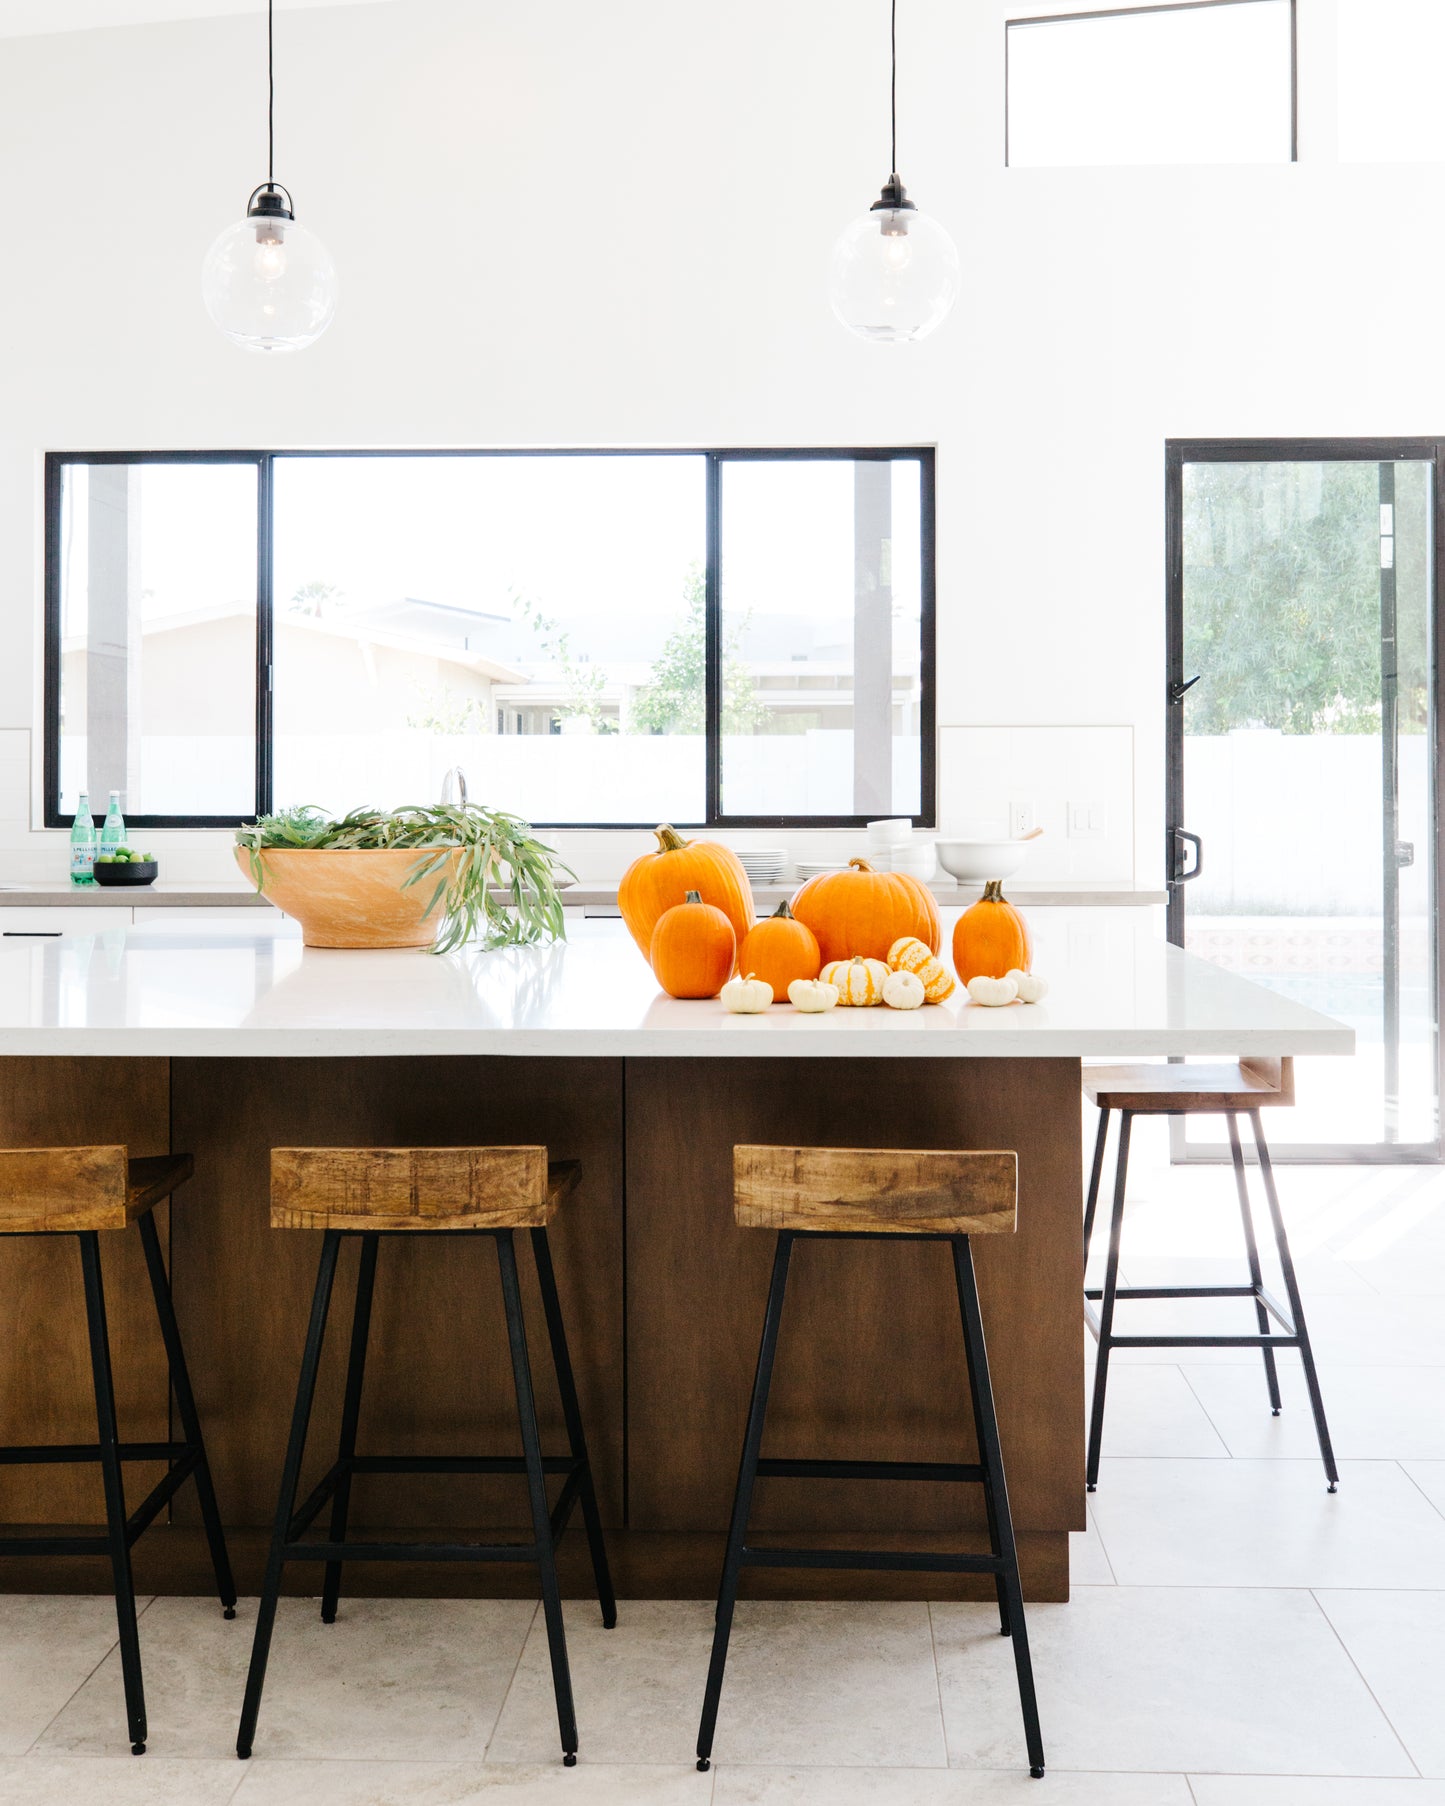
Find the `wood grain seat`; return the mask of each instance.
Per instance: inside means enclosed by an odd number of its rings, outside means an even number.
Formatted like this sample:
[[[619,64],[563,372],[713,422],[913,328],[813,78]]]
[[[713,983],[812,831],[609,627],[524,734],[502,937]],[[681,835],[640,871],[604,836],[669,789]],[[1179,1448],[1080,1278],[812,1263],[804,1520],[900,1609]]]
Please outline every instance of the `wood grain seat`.
[[[123,1229],[150,1211],[193,1175],[194,1163],[190,1154],[130,1158],[124,1145],[0,1150],[0,1234],[56,1234]]]
[[[271,1157],[271,1227],[369,1232],[479,1230],[546,1228],[581,1176],[577,1162],[549,1163],[545,1146],[439,1148],[275,1148]]]
[[[715,1616],[713,1643],[696,1746],[698,1770],[710,1769],[736,1602],[744,1569],[843,1569],[987,1575],[995,1585],[1001,1633],[1012,1642],[1030,1774],[1043,1777],[1044,1755],[1024,1612],[1022,1588],[972,1251],[972,1235],[1012,1233],[1016,1228],[1017,1156],[1014,1151],[873,1149],[737,1144],[733,1148],[735,1222],[739,1227],[771,1229],[776,1235],[773,1266]],[[794,1245],[895,1238],[946,1245],[953,1268],[978,1460],[971,1462],[762,1455],[763,1435]],[[976,1485],[982,1487],[988,1551],[753,1544],[749,1537],[754,1491],[758,1480],[904,1482]],[[876,1246],[865,1257],[878,1264],[890,1264]]]
[[[1014,1232],[1016,1226],[1017,1158],[1015,1152],[842,1149],[739,1145],[734,1150],[735,1216],[737,1226],[803,1233],[902,1235],[965,1235]]]
[[[1274,1105],[1291,1105],[1294,1101],[1293,1060],[1287,1059],[1243,1059],[1229,1063],[1135,1064],[1083,1067],[1083,1085],[1087,1098],[1103,1110],[1126,1110],[1136,1114],[1178,1114],[1243,1112]]]

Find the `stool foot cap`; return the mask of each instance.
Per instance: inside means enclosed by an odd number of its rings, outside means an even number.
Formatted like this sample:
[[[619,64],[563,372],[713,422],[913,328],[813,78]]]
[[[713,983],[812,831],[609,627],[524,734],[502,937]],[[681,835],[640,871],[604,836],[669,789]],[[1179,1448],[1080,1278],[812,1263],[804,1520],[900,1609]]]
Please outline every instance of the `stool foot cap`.
[[[140,1756],[146,1754],[146,1742],[143,1740],[132,1742],[131,1750],[132,1756]]]
[[[698,1772],[707,1772],[710,1768],[710,1758],[706,1757],[699,1757],[696,1764]]]
[[[1030,1767],[1030,1772],[1031,1778],[1043,1778],[1045,1774],[1045,1769],[1043,1765],[1038,1765]]]
[[[1276,1406],[1272,1408],[1272,1416],[1279,1417],[1282,1411],[1282,1407]]]
[[[576,1765],[577,1759],[577,1755],[575,1751],[564,1752],[563,1761],[564,1766],[571,1767]]]
[[[334,1611],[329,1613],[325,1612],[321,1613],[321,1621],[325,1624],[330,1625],[335,1623],[336,1619],[336,1614]]]
[[[223,1619],[230,1621],[236,1619],[236,1610],[234,1605],[223,1608]]]
[[[1097,1488],[1097,1484],[1094,1482],[1088,1482],[1086,1485],[1086,1492],[1092,1494],[1096,1492]]]
[[[251,1746],[247,1745],[237,1745],[237,1756],[238,1760],[246,1760],[250,1759],[252,1753]]]
[[[1338,1490],[1338,1482],[1332,1480],[1329,1484],[1327,1489],[1330,1494],[1335,1494]]]

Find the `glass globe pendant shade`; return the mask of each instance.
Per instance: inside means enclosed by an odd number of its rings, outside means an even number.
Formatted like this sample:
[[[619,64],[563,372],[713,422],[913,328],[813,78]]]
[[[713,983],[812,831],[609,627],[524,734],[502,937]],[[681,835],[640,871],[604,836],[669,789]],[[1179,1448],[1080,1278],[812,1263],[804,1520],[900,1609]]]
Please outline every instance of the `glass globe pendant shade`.
[[[286,190],[269,184],[253,193],[245,218],[223,231],[210,248],[201,271],[203,297],[212,321],[235,343],[247,349],[271,353],[293,351],[311,344],[329,326],[335,311],[337,291],[336,271],[328,250],[315,235],[295,221]]]
[[[960,289],[960,266],[957,251],[946,230],[914,207],[895,173],[870,211],[849,225],[834,246],[829,293],[833,310],[842,324],[861,337],[878,342],[900,342],[925,338],[948,314]]]

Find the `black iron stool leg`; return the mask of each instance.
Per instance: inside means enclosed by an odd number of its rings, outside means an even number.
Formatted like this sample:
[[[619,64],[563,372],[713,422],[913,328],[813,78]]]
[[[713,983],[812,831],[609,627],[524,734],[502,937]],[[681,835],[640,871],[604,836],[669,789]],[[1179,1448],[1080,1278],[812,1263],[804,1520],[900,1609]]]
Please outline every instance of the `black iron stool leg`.
[[[127,1720],[133,1755],[146,1753],[147,1723],[133,1581],[126,1531],[126,1511],[97,1231],[77,1233],[81,1257],[106,1513],[107,1538],[112,1571]]]
[[[1268,1311],[1258,1295],[1264,1281],[1258,1250],[1244,1159],[1236,1113],[1226,1112],[1234,1172],[1244,1232],[1250,1278],[1256,1294],[1255,1301],[1258,1327],[1261,1334],[1270,1334],[1271,1322]],[[1266,1347],[1262,1351],[1272,1414],[1279,1415],[1282,1410],[1274,1350]]]
[[[1321,1455],[1331,1493],[1337,1491],[1339,1479],[1303,1307],[1286,1229],[1279,1202],[1269,1153],[1262,1130],[1259,1110],[1250,1111],[1251,1126],[1270,1212],[1294,1330],[1298,1339],[1303,1368]]]
[[[604,1627],[613,1629],[618,1618],[588,1452],[546,1229],[534,1227],[530,1232],[539,1285],[571,1455],[579,1464],[578,1496],[583,1515]]]
[[[498,1231],[496,1239],[531,1511],[564,1765],[575,1766],[578,1738],[550,1518],[516,1260],[513,1231]]]
[[[983,1462],[982,1450],[984,1437],[979,1373],[970,1358],[967,1365],[972,1414],[982,1470],[982,1482],[990,1549],[995,1556],[1001,1553],[1000,1535],[997,1508],[991,1471]],[[968,1305],[965,1296],[966,1286],[973,1283],[971,1253],[966,1237],[951,1237],[956,1284],[966,1351],[968,1347]],[[1002,1574],[995,1576],[1001,1635],[1011,1635],[1009,1597]]]
[[[755,1483],[794,1236],[786,1230],[778,1235],[759,1353],[731,1519],[715,1621],[714,1637],[697,1743],[697,1767],[701,1772],[709,1769],[752,1497]]]
[[[970,1377],[976,1401],[980,1459],[987,1496],[995,1499],[996,1529],[992,1531],[995,1552],[1003,1559],[1001,1585],[1006,1589],[1016,1670],[1031,1776],[1042,1778],[1045,1763],[1012,1522],[971,1249],[967,1236],[952,1238]],[[1123,1130],[1127,1138],[1128,1114],[1123,1116]]]
[[[1106,1149],[1108,1129],[1111,1112],[1106,1107],[1099,1110],[1099,1118],[1083,1225],[1083,1243],[1084,1265],[1087,1270]]]
[[[1099,1470],[1113,1320],[1117,1290],[1132,1119],[1132,1111],[1121,1111],[1115,1185],[1107,1264],[1099,1314],[1099,1329],[1086,1466],[1086,1491],[1096,1491]]]
[[[344,1543],[347,1528],[352,1477],[349,1464],[355,1452],[372,1307],[379,1240],[377,1233],[362,1234],[346,1382],[338,1450],[338,1465],[341,1471],[332,1505],[329,1539],[332,1543]],[[342,1563],[337,1560],[325,1563],[321,1613],[323,1623],[334,1623],[339,1599]]]
[[[140,1216],[139,1228],[158,1320],[168,1360],[171,1387],[174,1394],[184,1441],[197,1455],[194,1477],[203,1522],[224,1617],[234,1620],[237,1595],[202,1433],[174,1308],[168,1277],[152,1213],[148,1211]]]
[[[327,1230],[324,1236],[284,1465],[269,1557],[264,1577],[236,1747],[239,1758],[250,1758],[259,1711],[275,1619],[286,1544],[295,1507],[342,1232]]]

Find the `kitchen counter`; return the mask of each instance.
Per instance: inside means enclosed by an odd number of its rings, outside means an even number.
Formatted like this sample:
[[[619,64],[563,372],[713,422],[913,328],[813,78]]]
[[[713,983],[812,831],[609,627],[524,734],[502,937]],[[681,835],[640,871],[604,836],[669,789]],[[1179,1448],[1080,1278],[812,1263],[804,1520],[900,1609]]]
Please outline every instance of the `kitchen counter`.
[[[731,1152],[738,1143],[1017,1150],[1017,1233],[981,1238],[976,1255],[1026,1596],[1069,1598],[1069,1532],[1084,1529],[1081,1056],[1349,1052],[1351,1030],[1153,939],[1136,911],[1038,910],[1035,967],[1052,982],[1043,1004],[990,1011],[957,1001],[907,1014],[884,1009],[731,1017],[717,1004],[664,998],[619,922],[577,920],[557,947],[446,955],[308,950],[283,917],[175,918],[0,942],[0,1147],[122,1142],[136,1155],[190,1151],[197,1175],[161,1214],[177,1310],[242,1591],[257,1589],[320,1238],[269,1227],[269,1151],[276,1146],[542,1144],[583,1173],[550,1232],[618,1590],[625,1597],[705,1598],[716,1585],[772,1252],[772,1237],[734,1226]],[[926,1243],[802,1245],[783,1329],[770,1429],[796,1457],[973,1461],[956,1299],[947,1251]],[[361,1433],[370,1449],[457,1454],[515,1447],[516,1421],[491,1248],[417,1235],[384,1243]],[[0,1238],[0,1288],[9,1312],[0,1363],[0,1443],[82,1442],[95,1436],[74,1252],[62,1237]],[[925,1548],[975,1546],[984,1526],[974,1489],[838,1481],[806,1490],[770,1480],[760,1489],[757,1530],[769,1539]],[[357,1482],[357,1531],[473,1539],[521,1520],[515,1481],[376,1476]],[[136,1236],[103,1237],[117,1385],[128,1439],[165,1440],[170,1402]],[[765,1570],[748,1582],[760,1597],[979,1597],[978,1576]],[[95,1522],[94,1469],[0,1466],[0,1518],[15,1523]],[[205,1542],[188,1492],[136,1550],[143,1592],[203,1592]],[[356,1563],[347,1590],[527,1591],[530,1571]],[[313,1463],[335,1446],[339,1401],[334,1347],[313,1421]],[[36,1592],[67,1584],[52,1563],[9,1560],[2,1584]],[[588,1594],[585,1546],[563,1548],[563,1591]],[[351,1266],[344,1264],[332,1339],[345,1338]],[[556,1398],[543,1381],[544,1437],[562,1433]]]

